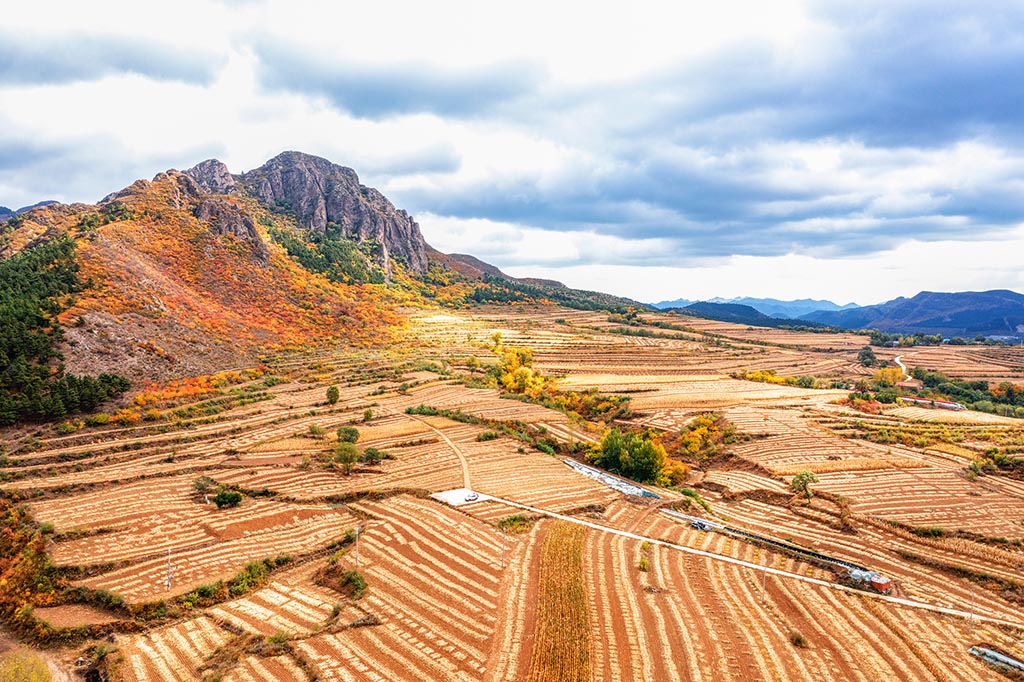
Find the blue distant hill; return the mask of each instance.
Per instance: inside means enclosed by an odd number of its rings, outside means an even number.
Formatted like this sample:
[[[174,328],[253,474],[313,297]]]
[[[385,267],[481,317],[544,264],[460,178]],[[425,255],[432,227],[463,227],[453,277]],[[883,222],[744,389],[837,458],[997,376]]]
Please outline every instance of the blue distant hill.
[[[856,304],[839,305],[827,300],[802,299],[789,301],[767,298],[738,297],[730,299],[718,298],[709,299],[707,302],[718,304],[731,304],[747,306],[771,318],[798,318],[803,315],[818,311],[835,311],[856,308]],[[684,308],[696,302],[688,299],[676,299],[676,300],[654,303],[653,306],[660,309],[679,308]]]
[[[908,334],[919,333],[931,335],[940,334],[946,337],[1007,336],[1024,337],[1024,295],[1008,290],[992,290],[981,292],[964,292],[950,293],[922,292],[911,298],[901,297],[881,304],[836,311],[818,311],[803,315],[799,319],[851,329],[876,329],[883,332]]]

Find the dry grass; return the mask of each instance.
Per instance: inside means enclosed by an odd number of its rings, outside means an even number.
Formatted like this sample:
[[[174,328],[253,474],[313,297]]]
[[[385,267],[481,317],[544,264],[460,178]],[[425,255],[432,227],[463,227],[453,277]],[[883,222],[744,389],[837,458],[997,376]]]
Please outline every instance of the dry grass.
[[[886,411],[886,414],[900,417],[909,421],[918,421],[957,424],[997,425],[1018,426],[1024,424],[1021,420],[987,413],[968,410],[964,411],[956,411],[943,409],[914,406],[909,406]]]
[[[939,442],[928,446],[928,449],[946,453],[972,460],[979,455],[978,453],[968,448],[956,444]]]
[[[590,680],[590,634],[588,622],[586,590],[583,579],[583,549],[584,527],[560,521],[549,529],[542,548],[541,569],[534,648],[528,678],[530,682],[557,680],[565,682]]]
[[[783,476],[791,476],[803,471],[810,471],[814,473],[825,473],[841,471],[862,471],[880,469],[903,469],[924,468],[928,466],[926,462],[916,459],[903,457],[886,459],[865,457],[858,457],[837,460],[811,461],[801,464],[771,467],[773,473]]]

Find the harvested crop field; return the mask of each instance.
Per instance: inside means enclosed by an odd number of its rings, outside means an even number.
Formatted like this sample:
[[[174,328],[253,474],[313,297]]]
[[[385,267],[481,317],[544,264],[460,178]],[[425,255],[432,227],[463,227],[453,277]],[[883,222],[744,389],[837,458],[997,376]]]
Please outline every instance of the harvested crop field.
[[[3,431],[2,491],[49,560],[58,587],[38,595],[34,615],[81,650],[114,632],[116,649],[105,665],[114,680],[458,680],[487,682],[548,679],[813,680],[999,680],[999,676],[966,651],[981,640],[1024,657],[1024,483],[1013,476],[1012,459],[1024,446],[1024,421],[903,406],[868,415],[836,402],[872,373],[857,362],[867,336],[756,329],[661,313],[629,325],[606,313],[529,305],[456,311],[412,311],[406,345],[389,352],[351,349],[269,357],[259,401],[231,404],[232,393],[185,398],[158,408],[174,418]],[[669,445],[710,412],[728,424],[729,438],[681,456],[687,464],[673,487],[651,483],[629,496],[564,464],[564,457],[584,461],[611,427],[640,430]],[[594,391],[628,397],[630,413],[606,418],[565,413],[554,400],[510,399],[488,381],[495,332],[505,348],[527,348],[564,396]],[[985,363],[966,377],[1012,375],[1017,358],[1013,348],[903,349],[903,359],[959,377],[973,361]],[[896,603],[850,578],[846,570],[805,552],[872,569],[891,579]],[[745,370],[817,376],[823,389],[733,378]],[[695,527],[665,508],[751,535]],[[795,475],[813,472],[809,497],[790,486]],[[1001,467],[975,462],[993,448],[1004,455]],[[215,503],[218,493],[238,493],[238,505]],[[326,401],[327,388],[338,387],[338,402]],[[429,496],[444,491],[455,507]]]

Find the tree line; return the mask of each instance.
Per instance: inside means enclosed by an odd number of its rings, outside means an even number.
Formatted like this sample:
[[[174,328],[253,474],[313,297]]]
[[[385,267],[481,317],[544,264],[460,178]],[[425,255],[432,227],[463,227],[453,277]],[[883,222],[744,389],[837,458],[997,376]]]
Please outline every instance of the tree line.
[[[74,254],[76,245],[69,238],[60,238],[18,253],[0,263],[0,424],[5,425],[24,420],[45,420],[58,419],[72,412],[93,410],[103,402],[126,391],[130,386],[127,380],[115,374],[102,374],[97,377],[73,375],[65,372],[56,344],[62,339],[62,331],[56,319],[69,297],[82,289]]]

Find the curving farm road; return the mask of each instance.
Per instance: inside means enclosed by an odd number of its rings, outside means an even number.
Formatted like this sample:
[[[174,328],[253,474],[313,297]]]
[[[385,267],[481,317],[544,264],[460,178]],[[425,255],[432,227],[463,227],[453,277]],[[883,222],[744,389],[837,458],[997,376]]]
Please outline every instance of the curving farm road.
[[[467,489],[472,489],[468,463],[464,453],[460,449],[442,430],[435,427],[424,419],[414,415],[404,414],[403,416],[413,419],[422,423],[436,433],[450,448],[460,460],[463,472],[463,487]]]
[[[903,373],[903,380],[906,381],[911,380],[912,378],[902,360],[902,355],[894,357],[895,364],[899,366]]]

